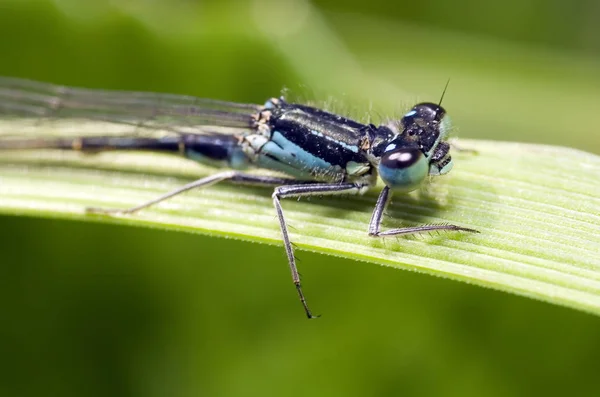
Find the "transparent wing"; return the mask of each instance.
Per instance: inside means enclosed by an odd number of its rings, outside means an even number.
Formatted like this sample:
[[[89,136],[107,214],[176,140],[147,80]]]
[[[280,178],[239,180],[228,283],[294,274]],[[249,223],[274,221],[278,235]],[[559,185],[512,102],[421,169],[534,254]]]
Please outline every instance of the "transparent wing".
[[[158,130],[179,133],[204,133],[209,125],[212,133],[216,132],[231,133],[252,128],[254,121],[253,115],[261,109],[260,105],[244,104],[179,95],[143,92],[112,91],[106,90],[76,88],[10,77],[0,77],[0,118],[15,120],[28,120],[19,133],[36,134],[50,125],[61,126],[71,131],[69,135],[86,135],[85,121],[100,121],[110,135],[140,134],[145,130]],[[11,129],[18,128],[12,125]]]

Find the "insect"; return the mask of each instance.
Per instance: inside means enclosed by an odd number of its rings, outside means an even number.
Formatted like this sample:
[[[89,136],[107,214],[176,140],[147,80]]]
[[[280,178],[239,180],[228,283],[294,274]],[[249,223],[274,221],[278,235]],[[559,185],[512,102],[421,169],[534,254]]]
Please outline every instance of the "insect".
[[[310,106],[286,102],[283,97],[270,99],[263,105],[244,104],[168,94],[98,90],[68,87],[9,77],[0,77],[0,116],[33,118],[41,123],[55,119],[96,120],[131,126],[136,130],[151,130],[167,132],[161,136],[142,136],[138,134],[123,136],[75,136],[63,138],[19,137],[0,141],[0,150],[48,148],[94,152],[114,150],[142,150],[179,155],[197,162],[228,169],[194,181],[154,199],[131,208],[87,208],[85,212],[101,214],[131,214],[190,190],[205,187],[222,181],[273,187],[272,198],[294,285],[307,317],[314,318],[304,296],[281,200],[285,198],[320,195],[361,194],[373,187],[379,177],[385,184],[376,202],[368,228],[368,235],[372,237],[396,236],[443,230],[473,232],[477,230],[450,224],[426,225],[381,231],[382,217],[393,193],[405,193],[415,189],[429,176],[448,174],[453,165],[447,140],[448,126],[445,109],[439,103],[418,103],[400,119],[380,125],[365,124]],[[242,171],[252,167],[280,172],[286,177],[257,175]]]

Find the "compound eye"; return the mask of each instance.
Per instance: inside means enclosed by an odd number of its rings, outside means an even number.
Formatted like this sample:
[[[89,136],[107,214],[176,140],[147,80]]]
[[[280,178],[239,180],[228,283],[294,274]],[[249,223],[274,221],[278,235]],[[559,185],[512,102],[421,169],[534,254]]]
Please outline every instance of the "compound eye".
[[[420,103],[415,105],[411,111],[414,111],[418,116],[418,117],[423,119],[429,122],[434,121],[438,121],[438,122],[442,120],[446,113],[445,109],[439,105],[432,103]]]
[[[387,152],[382,155],[378,169],[381,178],[387,186],[394,190],[403,191],[410,191],[415,189],[425,178],[428,174],[429,170],[429,162],[420,149],[416,148],[402,148]]]

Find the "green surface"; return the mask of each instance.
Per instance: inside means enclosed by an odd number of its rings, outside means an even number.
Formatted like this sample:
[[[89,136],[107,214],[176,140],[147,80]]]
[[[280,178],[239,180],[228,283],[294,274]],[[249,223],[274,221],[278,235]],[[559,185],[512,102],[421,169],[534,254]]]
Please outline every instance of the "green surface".
[[[317,321],[306,321],[295,297],[281,247],[227,239],[87,222],[5,216],[0,218],[1,241],[0,286],[2,307],[0,395],[21,396],[60,395],[184,396],[211,395],[392,395],[417,396],[597,395],[600,320],[595,316],[553,305],[448,280],[301,251],[299,257],[307,293],[315,310],[325,316]],[[88,87],[151,90],[259,102],[289,86],[294,96],[326,100],[330,94],[339,100],[328,107],[345,108],[364,117],[370,105],[372,114],[399,114],[418,99],[437,100],[448,77],[452,80],[444,102],[461,137],[557,144],[600,153],[596,113],[600,106],[599,43],[594,2],[502,2],[485,12],[474,3],[319,2],[317,10],[298,0],[277,8],[271,2],[81,2],[77,1],[29,2],[0,1],[0,73]],[[564,181],[566,190],[589,170],[573,164],[573,176]],[[450,245],[456,238],[435,240]]]
[[[477,230],[479,234],[459,233],[433,233],[423,236],[377,239],[367,238],[366,231],[379,189],[375,188],[365,196],[341,198],[337,197],[282,201],[292,240],[298,248],[404,269],[409,269],[504,290],[600,315],[600,236],[596,233],[600,228],[600,198],[596,196],[600,171],[600,156],[561,147],[486,141],[464,140],[460,141],[478,153],[457,153],[454,158],[459,164],[449,177],[431,178],[431,182],[409,195],[396,194],[387,209],[382,230],[392,227],[451,223]],[[215,173],[213,169],[175,157],[152,154],[119,152],[94,155],[37,150],[5,152],[0,159],[0,213],[95,221],[198,233],[282,245],[269,190],[221,184],[175,198],[132,215],[106,216],[86,214],[83,208],[129,208],[151,200],[194,180]],[[0,121],[0,135],[22,129],[23,122]],[[106,124],[88,122],[86,129],[88,137],[95,131],[106,131]],[[73,122],[52,125],[59,136],[73,129]],[[49,128],[44,128],[44,136],[53,136]],[[573,177],[581,169],[588,171]]]

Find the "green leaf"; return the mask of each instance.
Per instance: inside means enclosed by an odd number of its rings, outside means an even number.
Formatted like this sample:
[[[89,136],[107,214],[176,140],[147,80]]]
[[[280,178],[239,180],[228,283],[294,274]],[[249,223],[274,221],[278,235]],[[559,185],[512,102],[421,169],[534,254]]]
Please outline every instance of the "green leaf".
[[[455,153],[455,167],[448,176],[435,178],[419,191],[394,197],[383,226],[389,228],[427,223],[451,223],[480,230],[480,234],[446,233],[397,238],[375,239],[368,237],[366,231],[379,188],[360,196],[315,198],[283,201],[284,211],[290,227],[292,240],[298,249],[330,254],[398,268],[418,271],[506,291],[600,315],[600,157],[568,148],[516,143],[464,140],[460,145],[477,150],[479,154]],[[0,213],[134,225],[214,235],[272,244],[282,244],[269,190],[221,184],[183,195],[130,216],[105,216],[85,214],[84,207],[128,207],[142,203],[197,178],[210,174],[215,170],[181,158],[146,153],[110,152],[95,154],[48,150],[8,151],[0,153]],[[0,131],[14,131],[13,121],[1,121]]]

